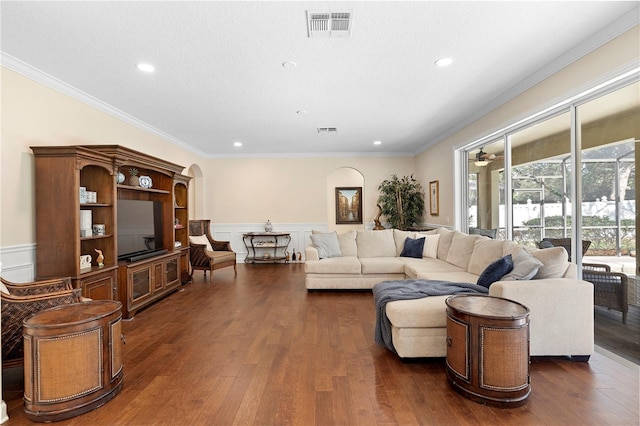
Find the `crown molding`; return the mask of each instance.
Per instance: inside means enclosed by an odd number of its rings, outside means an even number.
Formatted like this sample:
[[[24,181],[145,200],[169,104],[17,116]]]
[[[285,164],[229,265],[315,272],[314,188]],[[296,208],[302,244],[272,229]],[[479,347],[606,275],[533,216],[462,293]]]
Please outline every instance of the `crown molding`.
[[[124,112],[101,100],[78,89],[4,52],[0,50],[0,64],[26,77],[83,103],[124,122],[156,136],[195,154],[203,157],[207,155],[184,142]]]

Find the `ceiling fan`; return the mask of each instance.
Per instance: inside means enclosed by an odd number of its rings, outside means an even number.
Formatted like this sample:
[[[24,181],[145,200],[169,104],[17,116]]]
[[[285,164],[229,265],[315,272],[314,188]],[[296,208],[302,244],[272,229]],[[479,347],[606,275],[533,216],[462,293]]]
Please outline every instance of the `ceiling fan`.
[[[481,147],[479,151],[475,156],[475,160],[471,159],[469,159],[469,161],[473,161],[476,166],[482,167],[486,166],[496,159],[503,158],[503,156],[498,156],[494,154],[489,154],[483,151],[483,147]]]

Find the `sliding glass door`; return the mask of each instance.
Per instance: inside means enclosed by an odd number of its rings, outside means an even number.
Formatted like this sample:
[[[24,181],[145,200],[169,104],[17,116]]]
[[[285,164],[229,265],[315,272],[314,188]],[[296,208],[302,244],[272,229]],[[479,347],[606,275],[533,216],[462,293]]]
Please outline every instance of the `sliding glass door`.
[[[509,238],[534,248],[545,238],[566,238],[572,241],[572,262],[581,263],[581,256],[635,256],[638,242],[636,203],[638,191],[635,163],[639,156],[640,124],[640,84],[635,76],[625,84],[617,83],[617,87],[587,95],[580,99],[506,130],[499,136],[487,137],[464,149],[466,190],[463,203],[466,213],[461,228],[471,230],[475,228],[497,230],[497,238]],[[582,253],[582,240],[591,241],[591,246],[586,253]],[[637,273],[639,268],[633,257],[634,267],[630,272]]]

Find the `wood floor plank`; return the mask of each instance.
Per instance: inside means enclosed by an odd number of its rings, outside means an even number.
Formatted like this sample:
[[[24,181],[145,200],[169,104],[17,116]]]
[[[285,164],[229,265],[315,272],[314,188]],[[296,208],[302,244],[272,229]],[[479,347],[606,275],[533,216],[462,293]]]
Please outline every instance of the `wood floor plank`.
[[[96,410],[56,425],[235,425],[376,425],[502,425],[583,424],[639,425],[638,372],[595,352],[589,363],[572,362],[562,357],[532,359],[531,366],[532,393],[525,405],[517,408],[501,409],[476,403],[461,396],[447,384],[444,359],[428,359],[405,362],[373,341],[375,315],[371,292],[306,292],[302,264],[285,265],[239,265],[237,278],[229,267],[215,272],[213,283],[205,281],[198,270],[193,283],[183,286],[181,290],[137,313],[134,319],[122,323],[127,342],[123,349],[125,379],[123,389],[113,400]],[[19,379],[5,370],[4,393],[9,412],[8,426],[31,424],[24,416]]]

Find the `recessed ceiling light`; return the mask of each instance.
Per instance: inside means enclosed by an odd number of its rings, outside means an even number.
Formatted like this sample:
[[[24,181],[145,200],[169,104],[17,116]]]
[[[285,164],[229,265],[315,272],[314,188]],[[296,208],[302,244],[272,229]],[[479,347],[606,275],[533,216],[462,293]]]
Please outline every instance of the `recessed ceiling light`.
[[[296,113],[300,115],[308,114],[307,113],[307,111],[305,110],[298,110]]]
[[[148,63],[138,63],[137,65],[136,63],[136,68],[140,71],[148,73],[151,73],[155,71],[155,67],[152,65]]]
[[[378,140],[376,141],[374,141],[373,144],[376,145],[381,145],[382,142]]]
[[[232,144],[236,147],[240,147],[242,146],[242,142],[237,141]]]
[[[283,62],[282,65],[285,69],[292,69],[296,67],[297,67],[297,63],[292,61],[285,61],[287,62]]]
[[[438,66],[443,67],[451,65],[454,59],[447,57],[443,58],[440,58],[435,61],[435,64]]]

